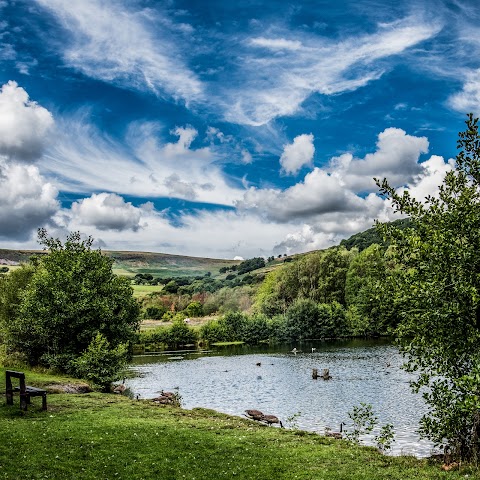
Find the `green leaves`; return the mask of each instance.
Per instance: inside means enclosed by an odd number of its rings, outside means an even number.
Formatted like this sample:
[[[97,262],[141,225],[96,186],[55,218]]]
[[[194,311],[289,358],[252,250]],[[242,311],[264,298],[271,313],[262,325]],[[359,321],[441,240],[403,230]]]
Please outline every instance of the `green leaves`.
[[[139,307],[132,295],[133,291],[128,280],[114,275],[112,271],[112,261],[98,250],[91,250],[93,239],[82,240],[79,232],[70,233],[65,242],[48,237],[46,230],[40,229],[39,241],[50,253],[37,257],[33,263],[0,280],[6,285],[0,296],[0,318],[8,349],[25,354],[30,364],[56,368],[62,371],[70,371],[74,360],[90,347],[92,340],[100,334],[110,346],[112,351],[131,340],[138,326]]]
[[[421,421],[421,433],[439,445],[446,445],[459,458],[476,460],[480,452],[480,426],[477,420],[479,410],[478,395],[480,380],[477,369],[480,346],[480,139],[478,131],[478,120],[469,114],[466,131],[459,134],[458,146],[462,149],[457,157],[455,168],[447,174],[437,196],[421,200],[414,199],[406,192],[400,195],[385,180],[378,182],[381,192],[391,198],[395,209],[410,216],[413,228],[400,231],[389,225],[379,225],[380,229],[392,244],[392,258],[399,266],[395,284],[390,284],[389,289],[398,299],[401,321],[396,331],[406,358],[406,370],[418,374],[418,380],[412,384],[415,390],[422,392],[431,410]]]

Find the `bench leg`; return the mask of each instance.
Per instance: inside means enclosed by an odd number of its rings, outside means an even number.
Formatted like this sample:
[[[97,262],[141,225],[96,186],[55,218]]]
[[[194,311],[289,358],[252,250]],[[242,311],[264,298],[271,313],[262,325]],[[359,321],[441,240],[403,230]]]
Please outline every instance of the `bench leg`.
[[[10,391],[7,390],[6,393],[6,404],[9,405],[13,405],[13,392],[12,390]]]
[[[46,394],[43,394],[42,397],[42,410],[47,410],[47,399]]]
[[[25,394],[20,394],[20,408],[25,411],[27,410],[27,406],[29,402],[29,397]]]

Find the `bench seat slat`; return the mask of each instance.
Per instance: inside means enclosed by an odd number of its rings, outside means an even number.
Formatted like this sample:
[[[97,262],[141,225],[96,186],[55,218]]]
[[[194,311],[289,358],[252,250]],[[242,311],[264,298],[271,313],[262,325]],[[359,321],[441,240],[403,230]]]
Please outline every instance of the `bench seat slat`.
[[[25,391],[27,394],[35,396],[36,395],[41,395],[47,392],[46,391],[46,390],[34,387],[29,386],[25,386]],[[14,390],[16,391],[20,391],[20,387],[15,387]]]

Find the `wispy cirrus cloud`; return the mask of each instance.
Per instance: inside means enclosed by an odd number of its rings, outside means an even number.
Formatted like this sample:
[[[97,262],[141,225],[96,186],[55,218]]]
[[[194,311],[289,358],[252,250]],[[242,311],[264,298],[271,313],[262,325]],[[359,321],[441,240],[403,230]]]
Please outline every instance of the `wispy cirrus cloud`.
[[[170,131],[170,135],[176,137],[176,141],[166,141],[162,138],[165,134],[159,124],[150,122],[132,122],[125,137],[119,140],[109,136],[90,123],[88,115],[84,114],[74,117],[57,119],[57,140],[48,150],[41,162],[42,170],[55,180],[60,189],[73,192],[106,191],[142,197],[170,197],[200,202],[231,206],[241,197],[243,190],[228,183],[223,171],[217,164],[218,156],[212,147],[193,148],[192,143],[199,133],[191,126],[177,127]]]
[[[288,50],[295,51],[301,49],[302,45],[301,41],[297,40],[291,40],[283,38],[273,38],[257,37],[250,40],[250,44],[253,46],[264,47],[262,48],[270,49],[275,51],[280,50]]]
[[[472,112],[476,115],[480,114],[480,69],[475,70],[470,70],[466,72],[464,76],[465,78],[464,84],[462,90],[451,95],[448,100],[448,104],[454,109],[460,112]]]
[[[441,23],[434,20],[426,21],[416,16],[410,16],[392,23],[379,25],[375,33],[347,37],[335,40],[324,37],[302,34],[302,39],[295,38],[295,32],[287,32],[288,36],[256,37],[247,39],[246,44],[250,49],[245,55],[238,81],[242,89],[221,89],[228,101],[224,103],[225,117],[228,121],[255,126],[262,125],[278,117],[292,115],[298,113],[304,100],[313,93],[333,95],[357,89],[380,77],[389,66],[385,61],[434,36],[441,30]],[[275,55],[278,50],[282,50],[282,55]],[[265,50],[272,51],[265,55]]]
[[[198,100],[202,95],[203,87],[196,75],[186,65],[165,22],[160,22],[160,13],[149,9],[133,10],[129,2],[105,0],[83,0],[79,2],[72,2],[68,0],[35,0],[38,4],[51,13],[68,33],[68,38],[63,48],[62,55],[65,63],[92,78],[118,84],[129,89],[150,90],[160,96],[170,96],[177,100],[188,102]],[[185,25],[181,24],[179,28],[185,30]]]

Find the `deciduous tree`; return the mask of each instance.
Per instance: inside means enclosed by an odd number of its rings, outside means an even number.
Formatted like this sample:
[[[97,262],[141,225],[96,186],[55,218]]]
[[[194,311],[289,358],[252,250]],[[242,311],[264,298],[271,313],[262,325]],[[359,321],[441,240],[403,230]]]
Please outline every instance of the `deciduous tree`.
[[[416,391],[422,391],[430,411],[421,420],[421,432],[437,444],[447,446],[457,458],[478,461],[480,454],[480,139],[477,120],[469,114],[466,131],[459,134],[458,146],[461,150],[456,159],[455,168],[447,174],[437,196],[428,197],[423,201],[412,198],[408,191],[399,194],[386,180],[378,183],[382,193],[390,197],[396,210],[407,214],[412,220],[412,227],[402,230],[386,225],[380,227],[391,242],[396,260],[400,266],[395,295],[402,297],[401,322],[397,330],[406,359],[406,369],[419,375],[413,384]]]

